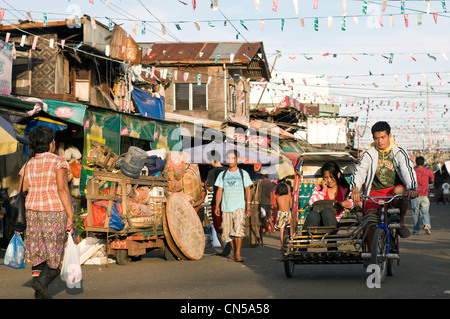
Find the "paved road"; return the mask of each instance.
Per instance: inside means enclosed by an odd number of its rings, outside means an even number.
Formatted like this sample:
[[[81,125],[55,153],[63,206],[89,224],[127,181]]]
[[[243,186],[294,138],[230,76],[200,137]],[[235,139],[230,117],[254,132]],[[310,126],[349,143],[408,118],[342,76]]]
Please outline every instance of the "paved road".
[[[401,240],[401,264],[394,277],[387,277],[380,288],[369,289],[366,283],[368,274],[362,265],[296,265],[294,278],[286,278],[282,263],[276,260],[280,257],[278,233],[264,237],[264,246],[255,248],[243,248],[243,255],[246,259],[244,263],[229,262],[225,258],[212,255],[218,248],[207,248],[204,257],[198,261],[166,261],[159,252],[146,253],[141,260],[121,266],[114,263],[107,266],[83,265],[83,289],[68,289],[59,278],[50,286],[50,293],[57,299],[212,299],[216,300],[229,299],[287,299],[296,298],[317,299],[322,298],[357,299],[400,298],[450,299],[450,206],[431,204],[432,235],[422,234]],[[1,265],[0,270],[0,299],[33,299],[29,266],[22,270],[14,270]],[[411,218],[410,213],[407,217],[407,222],[411,227]],[[0,255],[0,262],[3,262],[4,249]]]

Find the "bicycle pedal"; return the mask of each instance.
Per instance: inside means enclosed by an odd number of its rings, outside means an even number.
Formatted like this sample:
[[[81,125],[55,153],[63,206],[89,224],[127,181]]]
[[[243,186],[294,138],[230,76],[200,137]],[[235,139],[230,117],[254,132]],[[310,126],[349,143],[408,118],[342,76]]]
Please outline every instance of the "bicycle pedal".
[[[399,223],[392,223],[388,225],[389,229],[400,229],[401,227]]]
[[[390,214],[398,214],[400,213],[400,209],[398,208],[389,208],[391,209],[387,209],[387,213]]]

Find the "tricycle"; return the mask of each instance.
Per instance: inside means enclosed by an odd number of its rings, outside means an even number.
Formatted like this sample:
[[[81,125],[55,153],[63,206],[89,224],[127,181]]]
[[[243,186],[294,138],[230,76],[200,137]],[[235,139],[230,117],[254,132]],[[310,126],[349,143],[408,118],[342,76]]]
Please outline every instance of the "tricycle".
[[[311,196],[313,187],[320,177],[320,167],[327,161],[336,161],[340,166],[346,178],[349,178],[355,162],[353,157],[344,153],[317,153],[311,154],[305,153],[300,157],[296,167],[296,177],[294,181],[294,195],[299,197],[293,201],[299,203],[294,207],[290,227],[285,230],[283,241],[282,256],[281,260],[284,264],[284,268],[287,278],[293,277],[295,264],[366,264],[376,264],[380,269],[380,283],[384,280],[386,274],[392,276],[394,272],[394,266],[399,264],[398,236],[396,230],[400,227],[399,220],[399,210],[387,207],[394,199],[404,195],[399,195],[381,198],[377,197],[362,196],[363,202],[370,200],[380,205],[379,217],[375,214],[363,214],[361,209],[347,209],[336,226],[316,226],[304,227],[304,221],[311,208],[308,203]],[[371,227],[376,228],[371,248],[367,244],[367,230]]]

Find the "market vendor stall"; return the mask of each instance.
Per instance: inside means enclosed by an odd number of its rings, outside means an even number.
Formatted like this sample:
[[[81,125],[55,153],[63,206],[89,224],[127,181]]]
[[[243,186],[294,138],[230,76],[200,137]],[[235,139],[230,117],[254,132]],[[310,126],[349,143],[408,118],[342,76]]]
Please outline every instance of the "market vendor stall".
[[[119,163],[119,157],[106,146],[93,140],[93,149],[89,150],[86,160],[89,164],[97,166],[92,171],[92,177],[87,183],[86,193],[87,207],[87,216],[85,222],[85,229],[88,236],[107,238],[107,254],[116,255],[116,262],[122,265],[127,263],[129,257],[138,257],[154,249],[158,249],[163,251],[167,260],[181,259],[186,260],[197,260],[202,258],[205,246],[205,238],[202,225],[194,209],[196,192],[195,181],[190,172],[195,170],[188,170],[189,164],[184,162],[177,152],[167,152],[167,165],[162,167],[156,176],[141,175],[147,171],[143,169],[145,161],[153,157],[135,147],[130,148],[123,161]]]

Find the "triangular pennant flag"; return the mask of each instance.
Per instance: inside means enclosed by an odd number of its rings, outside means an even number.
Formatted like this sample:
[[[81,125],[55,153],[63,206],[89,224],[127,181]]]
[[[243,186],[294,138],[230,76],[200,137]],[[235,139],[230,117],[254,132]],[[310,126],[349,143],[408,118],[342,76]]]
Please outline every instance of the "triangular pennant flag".
[[[25,43],[26,37],[26,35],[22,35],[21,42],[20,41],[20,46],[23,47]]]
[[[193,23],[195,27],[199,32],[200,30],[200,28],[197,22],[193,21]]]
[[[240,23],[242,26],[243,27],[248,31],[248,29],[244,24],[244,20],[240,20]]]
[[[434,20],[437,25],[437,21],[438,13],[436,12],[434,12],[433,15]]]
[[[263,31],[264,29],[265,23],[263,19],[260,19],[260,30]]]
[[[132,33],[135,37],[136,35],[136,20],[132,20]]]
[[[299,18],[299,22],[301,27],[304,27],[305,26],[304,21],[304,19],[303,18]]]
[[[299,10],[298,12],[298,0],[293,0],[294,11],[296,15],[297,13],[298,15]]]
[[[278,0],[273,0],[273,5],[272,10],[275,12],[277,12],[278,6]]]
[[[382,15],[378,15],[378,20],[381,27],[383,27],[383,22]]]
[[[409,25],[409,15],[408,14],[404,14],[405,25],[407,29]]]
[[[32,46],[32,50],[35,50],[37,45],[38,39],[37,35],[36,37],[35,35],[33,41]]]

